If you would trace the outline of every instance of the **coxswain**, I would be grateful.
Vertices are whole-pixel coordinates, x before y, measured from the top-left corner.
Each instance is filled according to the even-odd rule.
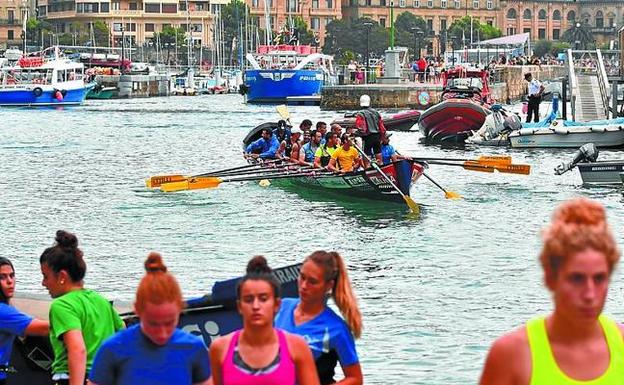
[[[379,164],[382,162],[381,153],[381,137],[385,134],[386,130],[384,126],[383,121],[379,113],[374,109],[370,107],[371,101],[369,95],[362,95],[360,98],[360,105],[362,109],[356,113],[356,120],[355,125],[363,139],[363,150],[365,154],[369,155],[373,154]],[[365,168],[371,167],[368,161],[365,158],[364,162]]]
[[[247,146],[244,152],[254,158],[269,159],[273,159],[276,157],[280,144],[273,133],[271,129],[267,128],[263,128],[261,132],[262,137],[253,142]]]
[[[542,233],[543,244],[539,259],[543,273],[543,283],[550,292],[554,308],[550,314],[532,319],[523,326],[502,336],[494,342],[488,354],[480,381],[480,385],[539,385],[624,384],[624,325],[617,323],[602,313],[606,300],[611,278],[620,257],[617,243],[607,223],[605,208],[600,204],[585,198],[577,198],[561,204],[555,212],[551,223]]]
[[[312,131],[311,134],[311,140],[307,143],[302,146],[299,156],[299,160],[301,164],[313,165],[316,152],[319,147],[321,143],[321,136],[320,132]]]
[[[341,145],[331,156],[330,162],[327,167],[331,171],[343,173],[352,172],[362,165],[362,160],[358,152],[351,144],[351,138],[345,133],[341,139]]]
[[[315,154],[314,163],[314,167],[318,168],[321,167],[327,167],[331,158],[332,154],[338,149],[339,145],[339,140],[337,135],[333,132],[328,132],[325,137],[325,143],[321,144],[317,150]]]

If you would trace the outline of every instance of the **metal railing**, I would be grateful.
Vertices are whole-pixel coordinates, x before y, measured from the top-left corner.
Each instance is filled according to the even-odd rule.
[[[596,49],[598,63],[597,67],[598,75],[598,81],[600,89],[602,105],[602,109],[604,109],[605,115],[608,120],[609,118],[609,104],[610,100],[609,91],[609,82],[601,51],[600,49]]]
[[[572,49],[567,49],[567,56],[568,74],[570,89],[570,100],[572,120],[576,120],[576,101],[578,97],[579,88],[578,87],[578,83],[575,72],[574,67],[574,59]]]

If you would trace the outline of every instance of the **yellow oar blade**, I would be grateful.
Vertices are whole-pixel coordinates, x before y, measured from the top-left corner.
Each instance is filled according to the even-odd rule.
[[[168,183],[182,181],[186,179],[186,177],[182,175],[161,175],[157,176],[153,176],[147,179],[146,180],[146,186],[149,188],[155,188],[159,187],[164,183]]]
[[[219,184],[223,182],[223,180],[217,177],[195,177],[197,178],[184,179],[186,180],[175,182],[162,184],[160,187],[163,192],[174,192],[179,191],[200,189],[209,188],[213,188],[218,187]]]
[[[502,173],[509,173],[514,174],[529,175],[531,166],[530,165],[520,164],[496,165],[492,164],[488,165],[483,165],[477,162],[467,161],[469,162],[464,162],[463,167],[468,170],[479,171],[484,172],[488,172],[492,173],[496,170]]]
[[[276,108],[276,110],[281,117],[285,120],[289,120],[290,116],[290,114],[286,105],[278,105]]]
[[[499,165],[507,165],[512,163],[512,157],[510,156],[480,156],[477,160],[478,164],[492,165],[490,164]]]
[[[409,196],[407,195],[403,195],[403,197],[406,203],[410,209],[413,214],[419,215],[420,211],[418,204]]]
[[[460,199],[462,198],[460,194],[456,192],[448,190],[447,191],[446,189],[445,194],[446,199]]]

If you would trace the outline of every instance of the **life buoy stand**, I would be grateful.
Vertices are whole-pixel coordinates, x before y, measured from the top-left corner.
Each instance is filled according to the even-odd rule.
[[[34,97],[40,97],[43,93],[43,91],[41,87],[37,87],[32,90]]]

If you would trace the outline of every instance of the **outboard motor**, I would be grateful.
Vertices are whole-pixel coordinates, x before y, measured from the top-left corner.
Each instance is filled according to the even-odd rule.
[[[555,174],[560,175],[574,168],[578,163],[585,162],[594,162],[598,159],[599,151],[593,143],[587,143],[582,146],[577,151],[574,155],[573,159],[570,163],[563,162],[555,168]]]

